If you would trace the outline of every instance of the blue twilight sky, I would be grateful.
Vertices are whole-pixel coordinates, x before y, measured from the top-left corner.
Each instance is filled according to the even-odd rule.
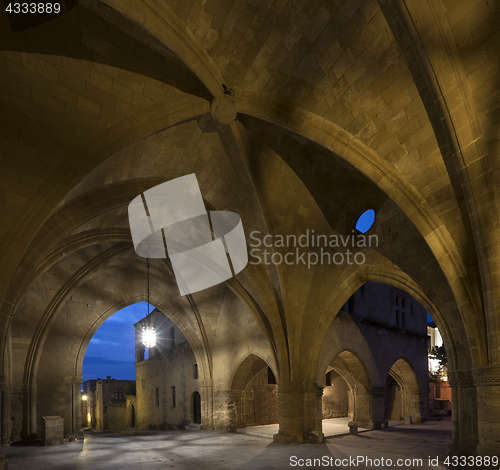
[[[83,382],[94,379],[110,377],[120,380],[135,380],[135,352],[134,345],[135,335],[134,324],[145,316],[147,311],[147,302],[140,302],[124,308],[113,315],[105,321],[93,336],[86,351],[83,366]],[[150,305],[150,311],[154,310],[154,306]]]

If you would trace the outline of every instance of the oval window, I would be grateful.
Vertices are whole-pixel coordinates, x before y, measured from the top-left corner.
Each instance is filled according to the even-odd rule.
[[[360,217],[358,219],[355,226],[356,230],[357,230],[362,233],[366,233],[373,225],[375,220],[375,212],[373,209],[369,209],[362,213]]]

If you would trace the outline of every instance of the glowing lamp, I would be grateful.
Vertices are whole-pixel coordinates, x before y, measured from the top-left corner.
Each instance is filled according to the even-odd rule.
[[[87,401],[88,397],[88,396],[84,394],[83,396],[82,394],[82,401]]]
[[[142,341],[144,346],[150,348],[155,347],[156,343],[156,334],[155,330],[153,326],[143,326],[143,339]]]

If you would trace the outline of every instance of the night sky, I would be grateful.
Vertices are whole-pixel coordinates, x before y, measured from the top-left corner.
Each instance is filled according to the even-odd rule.
[[[134,324],[146,315],[147,307],[147,302],[140,302],[129,306],[119,311],[106,320],[96,332],[90,342],[86,351],[83,366],[83,382],[93,379],[111,377],[118,380],[135,380],[135,352],[134,347],[135,335]],[[150,312],[155,308],[150,304]]]

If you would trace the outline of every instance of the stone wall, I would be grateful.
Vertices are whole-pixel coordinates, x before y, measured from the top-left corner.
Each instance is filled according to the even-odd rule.
[[[268,368],[266,367],[256,374],[250,381],[245,388],[243,394],[243,407],[245,420],[247,426],[253,426],[273,424],[279,422],[279,405],[277,389],[277,384],[268,384]]]
[[[115,430],[123,430],[129,428],[128,417],[128,412],[127,408],[125,404],[108,404],[105,412],[104,429]]]
[[[119,430],[128,428],[128,416],[126,404],[125,388],[132,381],[126,380],[116,380],[109,377],[105,380],[97,380],[95,393],[96,399],[96,430]]]
[[[193,421],[192,396],[195,391],[199,391],[199,381],[193,377],[193,367],[197,362],[189,344],[184,341],[180,345],[146,360],[136,363],[136,429],[166,429],[181,428]],[[175,387],[175,405],[173,398]]]
[[[346,417],[349,413],[349,404],[348,397],[349,389],[347,384],[343,378],[339,376],[334,370],[329,372],[330,380],[330,385],[325,385],[323,390],[322,407],[322,415],[323,419]]]
[[[451,412],[451,389],[448,382],[444,381],[439,383],[431,382],[429,384],[430,391],[429,396],[429,412],[432,414],[440,414],[443,410]]]

